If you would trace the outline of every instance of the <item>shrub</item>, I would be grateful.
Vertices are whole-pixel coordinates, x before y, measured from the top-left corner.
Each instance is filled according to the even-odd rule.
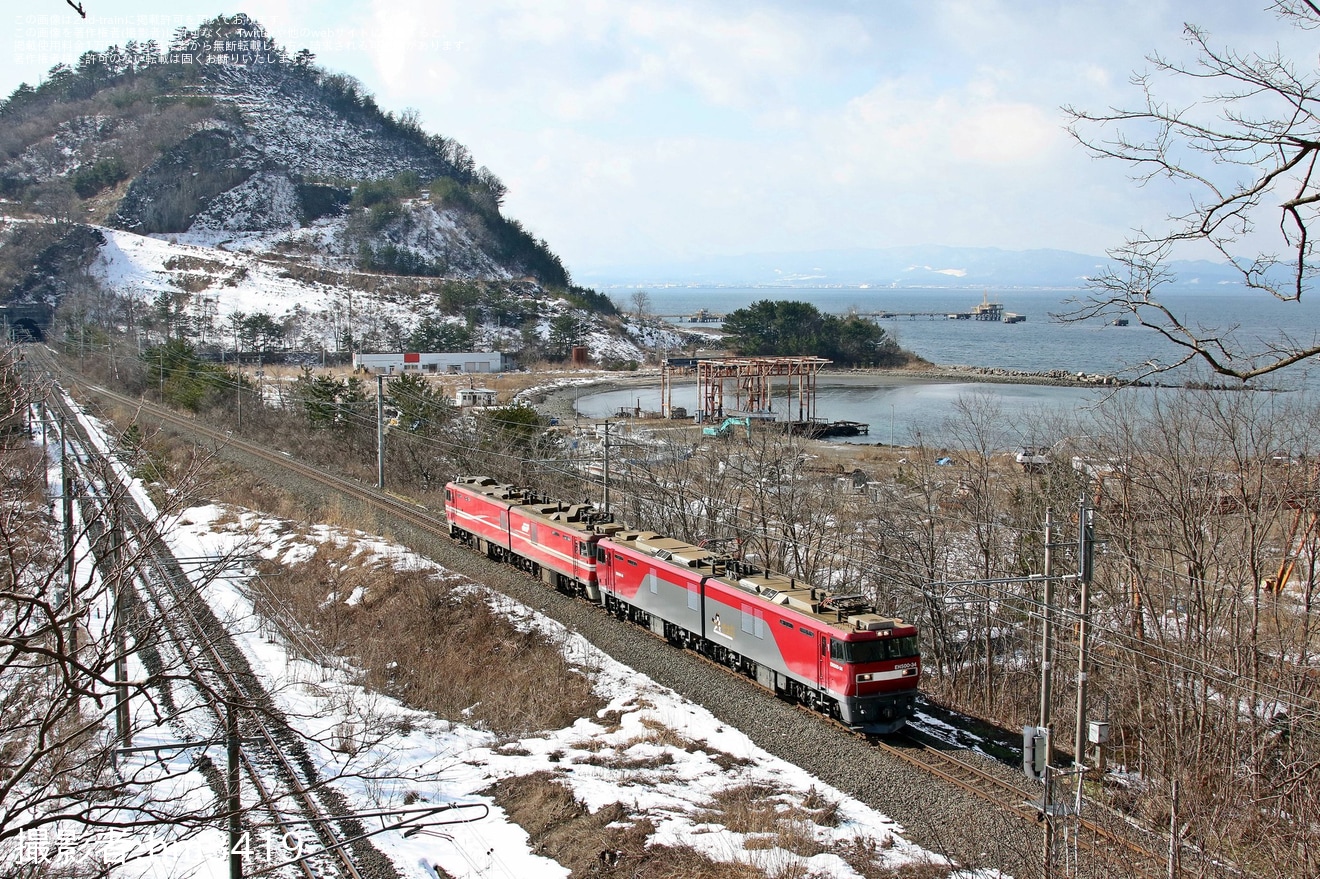
[[[85,200],[125,179],[129,175],[120,158],[113,157],[102,160],[91,166],[79,169],[72,177],[72,185],[76,193]]]

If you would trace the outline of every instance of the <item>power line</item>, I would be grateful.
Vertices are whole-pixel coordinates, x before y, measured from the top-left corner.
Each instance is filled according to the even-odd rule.
[[[1117,649],[1161,661],[1171,669],[1200,676],[1227,689],[1237,680],[1238,672],[1122,631],[1101,628],[1096,634],[1097,641]],[[846,555],[854,551],[854,547],[838,538],[822,537],[808,544],[794,536],[791,528],[773,538],[749,524],[737,522],[726,507],[719,518],[721,526],[736,535],[750,539],[770,539],[799,551],[804,558],[813,554]],[[482,454],[518,468],[533,467],[558,476],[583,482],[593,482],[581,473],[538,457],[493,449],[481,449]],[[405,432],[408,442],[442,455],[472,452],[471,444],[441,435],[421,436]],[[909,578],[907,585],[914,585],[927,572],[910,560],[871,550],[867,557],[884,562],[900,572],[880,575],[893,579],[904,576]],[[968,528],[987,528],[1012,533],[1014,529],[1003,523],[952,515],[941,509],[943,523]],[[997,598],[1027,609],[1042,610],[1042,603],[1030,596],[1004,587],[985,587],[993,590]],[[1294,704],[1316,701],[1285,689],[1258,682],[1258,690],[1275,694]],[[649,506],[662,502],[651,496],[627,491],[622,482],[612,482],[618,496]],[[339,411],[348,424],[364,427],[372,422],[367,417],[348,407]],[[1144,569],[1181,577],[1184,573],[1168,566],[1145,564]],[[987,618],[1007,626],[1019,625],[1017,619],[995,612]],[[242,381],[218,380],[218,385],[232,389],[245,387]],[[1062,618],[1077,621],[1079,615],[1065,608],[1058,611]],[[491,428],[478,422],[475,433]],[[666,494],[665,486],[651,486]],[[865,539],[865,535],[855,535],[856,539]]]

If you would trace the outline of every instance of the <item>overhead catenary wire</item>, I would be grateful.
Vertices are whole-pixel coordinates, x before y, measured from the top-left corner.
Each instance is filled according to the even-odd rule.
[[[1102,629],[1095,634],[1102,643],[1111,643],[1114,648],[1154,657],[1173,669],[1201,676],[1227,687],[1233,683],[1237,674],[1234,670],[1194,657],[1123,631]],[[493,449],[483,449],[483,455],[507,462],[511,468],[535,468],[566,479],[584,479],[581,473],[538,457]],[[421,436],[404,432],[407,442],[441,455],[470,451],[470,444],[441,435]],[[807,546],[787,532],[774,538],[779,543],[796,547],[808,553],[819,552],[845,553],[850,549],[842,540],[820,540],[813,546]],[[926,573],[909,560],[875,552],[869,558],[886,563],[901,572],[905,571],[910,583]],[[995,588],[993,598],[1040,612],[1040,604],[1029,595],[1005,588]],[[1006,528],[1003,524],[950,515],[946,509],[943,513],[945,523],[971,528],[978,527]],[[753,526],[740,524],[726,515],[721,525],[744,539],[763,537]],[[1262,682],[1258,689],[1263,693],[1272,693],[1285,700],[1315,704],[1315,700]],[[654,498],[627,491],[621,481],[612,486],[618,497],[648,505],[656,502]],[[340,412],[347,424],[363,427],[374,425],[374,420],[348,409]],[[1015,626],[1017,619],[996,613],[989,619],[998,625]],[[1183,576],[1182,572],[1166,567],[1148,565],[1147,570],[1157,570],[1173,576]],[[231,389],[242,386],[240,382],[229,382],[225,386]],[[478,423],[475,430],[490,429],[488,425]],[[1067,619],[1071,611],[1063,607],[1062,618]]]

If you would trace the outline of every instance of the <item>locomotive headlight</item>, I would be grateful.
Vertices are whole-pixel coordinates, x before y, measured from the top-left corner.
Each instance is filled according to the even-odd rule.
[[[860,683],[872,681],[875,677],[874,673],[865,673],[861,674],[856,674],[856,682]]]

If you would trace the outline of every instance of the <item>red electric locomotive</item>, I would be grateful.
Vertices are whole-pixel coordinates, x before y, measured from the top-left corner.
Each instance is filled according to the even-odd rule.
[[[553,587],[598,601],[595,543],[603,536],[622,529],[612,519],[589,504],[563,504],[485,477],[465,477],[446,485],[446,514],[451,536],[469,544],[492,559],[509,562],[527,571]]]
[[[626,530],[589,505],[567,505],[519,491],[486,478],[463,478],[446,486],[446,510],[452,536],[497,559],[510,561],[560,589],[584,595],[620,617],[645,626],[675,644],[695,650],[753,678],[768,689],[830,713],[851,727],[880,735],[898,730],[913,712],[921,668],[916,627],[897,619],[879,616],[862,596],[834,593],[654,532]]]

